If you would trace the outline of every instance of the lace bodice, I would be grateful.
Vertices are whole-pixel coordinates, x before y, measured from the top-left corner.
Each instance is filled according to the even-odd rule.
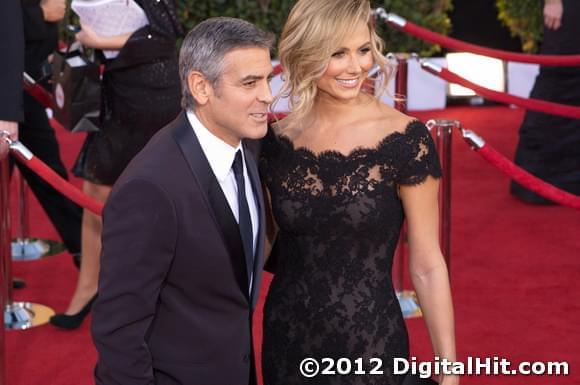
[[[441,176],[438,159],[430,136],[425,126],[418,121],[412,121],[403,132],[395,132],[387,136],[374,148],[358,148],[345,155],[335,151],[326,151],[316,154],[305,148],[295,148],[290,140],[284,136],[276,136],[271,129],[264,141],[261,163],[262,176],[273,198],[273,209],[281,231],[293,234],[335,233],[372,235],[378,227],[398,234],[403,213],[396,186],[422,183],[428,175]],[[382,239],[390,238],[389,234],[377,234]],[[395,226],[385,226],[389,221]]]

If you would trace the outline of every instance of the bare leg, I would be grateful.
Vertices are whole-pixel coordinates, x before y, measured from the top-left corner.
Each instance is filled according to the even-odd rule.
[[[82,257],[79,275],[75,292],[72,297],[65,314],[69,315],[73,315],[79,312],[90,300],[97,293],[98,278],[100,267],[101,237],[102,227],[102,218],[85,209],[83,213],[81,246],[82,252]],[[111,186],[99,185],[85,181],[83,187],[84,192],[88,195],[103,203],[105,202],[111,190]]]

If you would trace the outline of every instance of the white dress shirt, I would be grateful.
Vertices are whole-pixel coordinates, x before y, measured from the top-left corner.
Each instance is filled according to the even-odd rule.
[[[239,209],[237,193],[237,185],[233,169],[232,167],[236,152],[240,150],[242,154],[245,186],[245,191],[251,218],[252,225],[254,258],[255,257],[257,244],[257,237],[259,229],[259,222],[258,211],[255,197],[249,177],[243,149],[241,143],[236,147],[231,146],[213,134],[203,125],[192,111],[187,111],[187,117],[215,176],[226,198],[235,219],[239,224]],[[250,293],[251,291],[251,281],[250,283]]]

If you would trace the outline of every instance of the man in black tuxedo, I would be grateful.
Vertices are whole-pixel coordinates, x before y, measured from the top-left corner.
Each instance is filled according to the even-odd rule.
[[[0,52],[3,53],[4,59],[0,61],[0,84],[2,84],[2,90],[0,93],[0,131],[6,131],[13,140],[18,139],[18,121],[23,120],[22,101],[22,73],[24,65],[24,42],[21,12],[21,8],[19,0],[4,0],[0,2]],[[4,140],[0,138],[0,160],[6,156],[8,152],[8,147]]]
[[[98,296],[94,305],[92,333],[99,355],[95,376],[97,385],[241,385],[256,384],[252,343],[252,316],[260,288],[265,232],[264,208],[255,156],[248,148],[247,139],[259,139],[267,133],[267,107],[273,101],[268,82],[273,73],[269,55],[273,38],[246,21],[229,18],[211,18],[197,25],[184,40],[180,54],[180,73],[183,88],[182,113],[171,123],[158,132],[129,165],[114,186],[104,211],[101,265]]]

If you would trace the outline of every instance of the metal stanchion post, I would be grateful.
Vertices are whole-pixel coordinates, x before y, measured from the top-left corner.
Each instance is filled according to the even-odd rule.
[[[394,107],[398,110],[402,112],[407,112],[407,100],[406,100],[408,93],[408,60],[411,55],[405,54],[396,54],[395,56],[397,64],[397,69],[395,83],[395,98],[396,96]]]
[[[0,209],[3,209],[0,213],[0,246],[1,266],[2,277],[0,299],[3,306],[4,329],[26,329],[47,323],[49,319],[54,313],[52,309],[43,305],[27,302],[14,302],[12,295],[12,270],[10,235],[10,226],[8,211],[9,204],[8,191],[8,182],[9,178],[8,163],[6,159],[0,163]],[[12,142],[6,138],[0,136],[0,140],[7,140],[12,146]]]

